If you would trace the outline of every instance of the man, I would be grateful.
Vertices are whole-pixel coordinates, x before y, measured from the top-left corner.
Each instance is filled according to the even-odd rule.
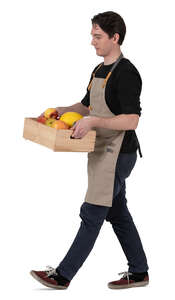
[[[43,284],[49,287],[59,289],[66,289],[75,275],[86,259],[93,247],[102,225],[105,220],[110,222],[125,254],[128,261],[129,270],[118,274],[124,274],[119,280],[113,281],[108,283],[108,287],[115,289],[143,286],[147,285],[149,281],[147,260],[142,245],[139,235],[127,206],[125,179],[129,176],[137,160],[137,148],[141,154],[139,145],[135,130],[138,125],[141,110],[139,98],[141,93],[142,81],[139,72],[131,62],[124,57],[120,49],[124,39],[126,31],[126,26],[121,16],[114,12],[109,11],[94,16],[92,20],[92,44],[96,50],[96,55],[104,57],[104,62],[95,67],[91,76],[86,95],[81,102],[68,107],[58,107],[57,111],[61,114],[67,111],[76,111],[85,116],[73,126],[72,138],[81,138],[87,134],[89,130],[96,129],[96,142],[94,152],[88,153],[88,189],[86,195],[85,200],[80,209],[81,225],[77,234],[69,250],[64,258],[57,268],[48,267],[48,269],[43,271],[31,271],[31,275]]]

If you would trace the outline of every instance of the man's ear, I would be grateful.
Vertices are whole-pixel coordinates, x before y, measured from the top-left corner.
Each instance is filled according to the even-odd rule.
[[[118,33],[115,33],[113,37],[115,42],[116,40],[118,43],[119,37],[120,37]]]

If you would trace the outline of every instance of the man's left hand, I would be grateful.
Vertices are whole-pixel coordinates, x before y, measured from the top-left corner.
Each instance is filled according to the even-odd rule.
[[[89,131],[91,130],[94,125],[94,123],[95,117],[89,116],[85,116],[87,117],[84,117],[77,121],[76,122],[73,127],[69,128],[72,129],[73,129],[72,137],[77,138],[83,138],[88,132]]]

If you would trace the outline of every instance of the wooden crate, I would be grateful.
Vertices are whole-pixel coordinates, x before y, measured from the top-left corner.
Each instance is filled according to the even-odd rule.
[[[27,139],[34,142],[47,147],[57,152],[61,151],[62,152],[90,152],[94,151],[95,142],[96,136],[96,131],[94,130],[89,131],[84,137],[80,139],[74,138],[70,138],[73,132],[73,130],[69,129],[64,130],[62,129],[58,129],[52,128],[41,123],[36,120],[36,118],[25,118],[24,123],[23,138]]]

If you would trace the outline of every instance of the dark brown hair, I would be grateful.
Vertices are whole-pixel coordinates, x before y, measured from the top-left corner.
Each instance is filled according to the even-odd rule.
[[[116,32],[117,34],[118,32],[119,36],[118,44],[121,45],[122,45],[126,32],[126,26],[124,21],[122,17],[118,14],[112,11],[108,11],[106,12],[100,13],[96,15],[91,19],[93,25],[94,24],[98,24],[102,30],[108,34],[109,38],[112,38]]]

